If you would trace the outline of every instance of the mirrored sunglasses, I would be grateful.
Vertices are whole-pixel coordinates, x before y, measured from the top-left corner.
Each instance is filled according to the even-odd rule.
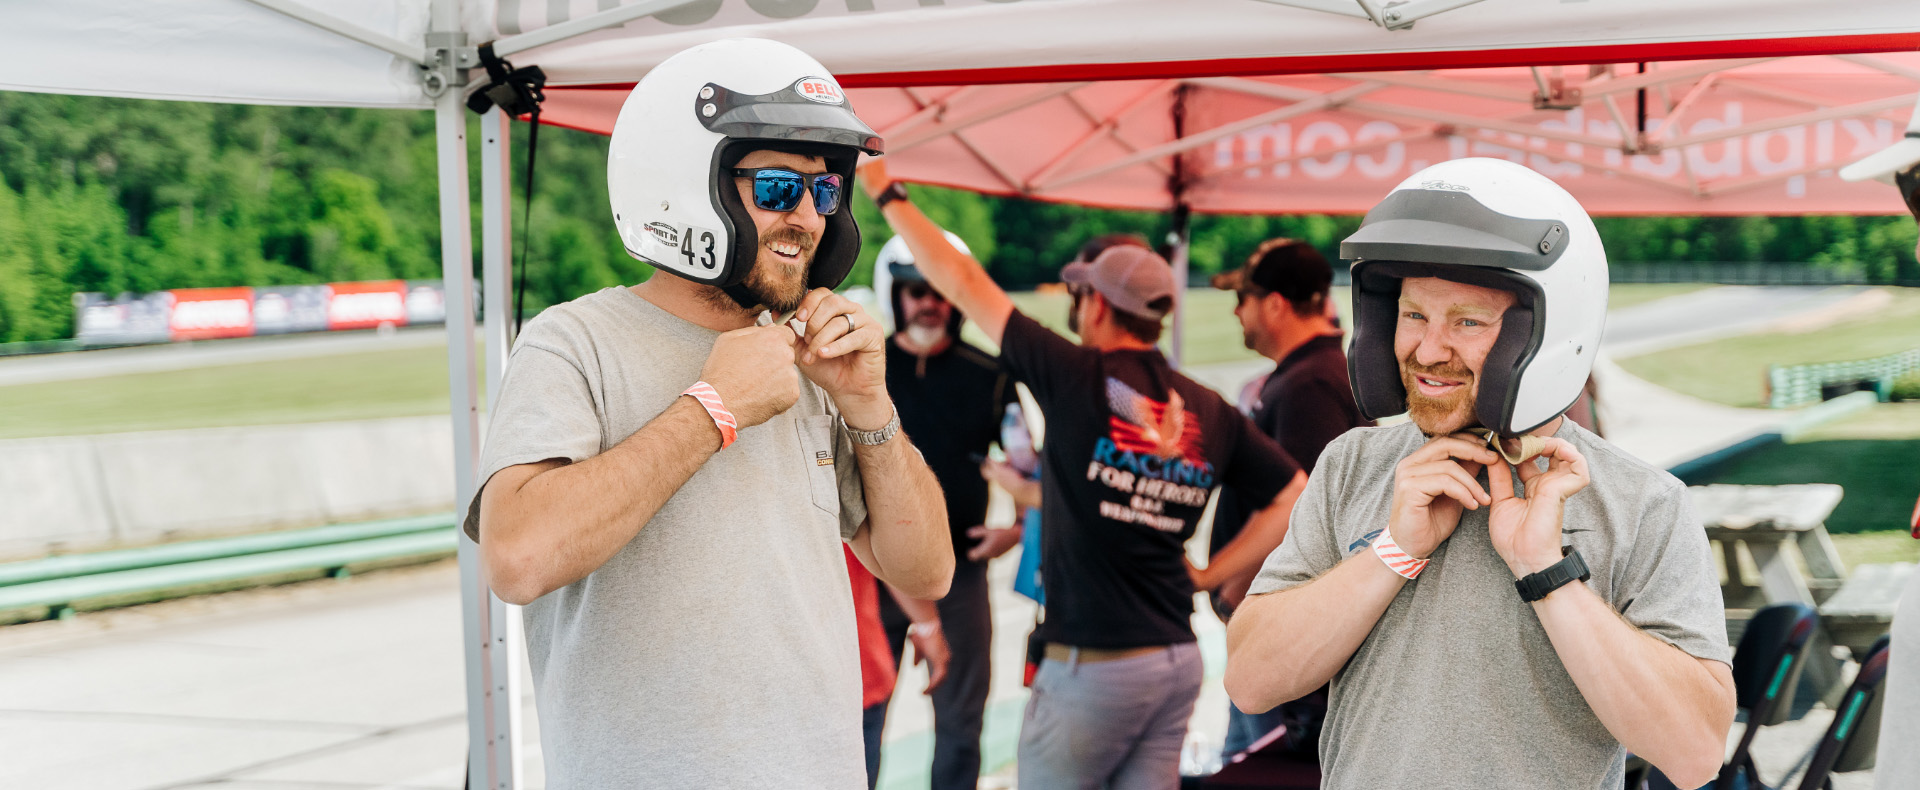
[[[733,176],[753,179],[754,205],[765,210],[783,212],[792,211],[798,207],[803,196],[811,191],[816,211],[822,215],[831,215],[837,211],[842,195],[842,177],[836,173],[802,174],[785,168],[735,168],[732,172]]]

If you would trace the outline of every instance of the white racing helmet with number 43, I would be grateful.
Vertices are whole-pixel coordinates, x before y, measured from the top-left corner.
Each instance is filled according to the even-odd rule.
[[[1536,429],[1568,409],[1578,398],[1593,368],[1604,328],[1609,279],[1605,250],[1589,215],[1565,189],[1539,173],[1504,159],[1466,158],[1435,164],[1405,180],[1367,214],[1359,230],[1341,243],[1341,256],[1352,261],[1354,336],[1349,354],[1349,372],[1358,407],[1367,418],[1378,419],[1407,411],[1407,397],[1394,348],[1401,280],[1430,277],[1513,292],[1518,300],[1503,316],[1500,332],[1479,373],[1475,412],[1481,425],[1509,438]]]
[[[848,205],[858,155],[882,153],[881,138],[854,114],[836,80],[818,61],[790,45],[761,39],[727,39],[692,47],[663,61],[637,82],[617,117],[610,144],[607,184],[617,232],[629,254],[666,272],[723,289],[744,307],[755,301],[742,287],[759,253],[758,233],[735,185],[733,166],[747,151],[769,148],[825,158],[827,170],[839,176],[841,204],[831,214],[819,205],[817,185],[808,184],[827,223],[809,269],[808,287],[836,287],[848,273],[860,249],[859,233]]]

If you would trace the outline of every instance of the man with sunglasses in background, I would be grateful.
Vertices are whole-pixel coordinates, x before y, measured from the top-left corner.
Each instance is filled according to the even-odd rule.
[[[1124,243],[1067,266],[1062,275],[1076,294],[1070,323],[1082,338],[1078,345],[1021,314],[976,260],[955,248],[888,177],[882,159],[863,168],[867,188],[892,227],[905,239],[923,276],[1001,347],[1002,364],[1014,378],[1026,384],[1046,417],[1042,507],[1045,657],[1035,677],[1018,744],[1018,784],[1025,789],[1178,788],[1181,750],[1204,672],[1191,623],[1193,594],[1258,565],[1283,537],[1293,501],[1306,484],[1297,464],[1217,393],[1175,372],[1154,345],[1178,294],[1169,264],[1149,249]],[[1264,505],[1241,536],[1202,571],[1187,563],[1185,550],[1214,488],[1223,484]]]
[[[973,790],[978,784],[982,758],[980,742],[989,687],[992,627],[986,564],[1018,543],[1019,531],[984,527],[989,491],[978,467],[997,438],[1006,404],[1015,400],[1014,389],[996,358],[960,339],[963,317],[920,273],[905,239],[897,236],[882,246],[875,263],[875,286],[895,329],[887,345],[887,389],[900,413],[902,428],[914,438],[941,486],[956,557],[950,592],[935,605],[918,607],[938,612],[915,614],[899,603],[901,596],[881,596],[881,611],[896,663],[910,640],[920,658],[940,661],[940,641],[947,645],[944,679],[928,691],[935,712],[931,783],[933,790]],[[947,231],[946,238],[958,248],[966,249],[959,237]]]
[[[884,334],[875,320],[833,291],[857,257],[860,236],[843,199],[859,152],[877,153],[882,142],[847,106],[838,86],[818,62],[786,44],[733,38],[695,47],[663,61],[635,86],[615,123],[609,160],[609,190],[617,231],[630,254],[664,272],[632,288],[612,287],[546,310],[519,337],[495,405],[478,478],[483,486],[465,521],[493,592],[523,609],[549,788],[863,788],[862,691],[855,613],[843,543],[872,574],[914,597],[937,600],[946,590],[954,562],[938,483],[900,428],[885,388]]]
[[[1248,257],[1246,266],[1214,276],[1213,286],[1237,294],[1234,314],[1242,326],[1245,346],[1276,363],[1274,371],[1258,380],[1242,407],[1261,431],[1275,439],[1310,475],[1327,444],[1352,428],[1373,425],[1360,415],[1347,374],[1347,361],[1331,301],[1332,268],[1315,247],[1299,239],[1278,238],[1265,241]],[[1247,714],[1229,704],[1229,725],[1222,758],[1230,759],[1282,725],[1288,730],[1271,748],[1317,760],[1317,744],[1327,705],[1325,688],[1261,714]],[[1240,532],[1248,510],[1233,491],[1225,491],[1217,506],[1210,539],[1212,551],[1220,551]],[[1225,582],[1213,596],[1216,612],[1226,621],[1245,596],[1258,569]]]

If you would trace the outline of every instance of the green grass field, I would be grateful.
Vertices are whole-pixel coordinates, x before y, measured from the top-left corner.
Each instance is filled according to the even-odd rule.
[[[1787,365],[1864,359],[1920,347],[1920,288],[1890,288],[1892,299],[1885,306],[1812,331],[1757,333],[1660,351],[1618,361],[1626,370],[1648,381],[1702,399],[1735,406],[1758,407],[1763,405],[1765,375],[1769,364]]]
[[[445,347],[433,346],[416,348],[41,383],[0,387],[0,438],[362,419],[446,413],[450,407]]]
[[[1803,435],[1794,442],[1762,448],[1731,461],[1708,482],[1733,484],[1770,485],[1801,483],[1835,483],[1846,489],[1842,500],[1826,524],[1832,533],[1851,533],[1906,529],[1920,490],[1920,402],[1882,404]],[[1920,541],[1908,541],[1910,558],[1920,560]]]

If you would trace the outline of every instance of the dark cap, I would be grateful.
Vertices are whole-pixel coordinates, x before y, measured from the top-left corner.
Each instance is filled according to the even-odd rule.
[[[1315,295],[1329,294],[1333,273],[1329,264],[1316,248],[1300,239],[1276,238],[1262,243],[1249,258],[1246,266],[1216,275],[1210,281],[1215,288],[1253,294],[1278,293],[1293,304],[1305,303]]]

